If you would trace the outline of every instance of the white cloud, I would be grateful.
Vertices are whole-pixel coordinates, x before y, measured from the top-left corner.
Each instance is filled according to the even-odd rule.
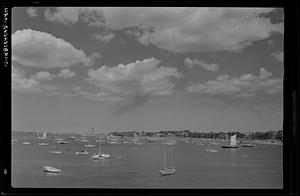
[[[37,10],[35,8],[31,7],[26,10],[28,11],[26,11],[30,18],[31,17],[32,18],[37,16]]]
[[[40,81],[52,80],[53,74],[52,76],[49,72],[45,71],[42,71],[37,73],[34,75],[30,77],[35,80]]]
[[[95,52],[93,53],[84,61],[84,65],[87,66],[91,66],[95,64],[97,60],[98,59],[102,57],[103,56],[99,53]]]
[[[68,78],[72,78],[72,77],[76,76],[76,73],[72,71],[69,69],[63,69],[58,73],[58,77]]]
[[[80,11],[81,13],[81,8],[63,7],[58,7],[60,8],[56,8],[56,12],[52,13],[51,13],[50,9],[46,9],[44,14],[46,19],[46,20],[54,22],[56,22],[64,24],[72,24],[78,22],[79,16]]]
[[[12,57],[13,61],[25,66],[39,67],[49,69],[49,68],[58,67],[64,68],[81,63],[84,63],[88,61],[88,58],[82,50],[78,50],[71,44],[48,33],[33,30],[29,29],[23,29],[15,32],[12,36],[12,51],[13,49]]]
[[[209,64],[201,60],[195,59],[187,58],[184,60],[184,64],[191,69],[192,69],[196,66],[202,67],[204,69],[208,71],[212,71],[213,72],[217,71],[217,70],[219,67],[219,65],[212,63],[214,64]]]
[[[97,33],[92,35],[94,36],[93,37],[99,41],[104,43],[106,44],[110,42],[115,36],[115,35],[114,33],[104,34],[105,35]]]
[[[271,54],[271,56],[272,58],[280,62],[283,62],[284,60],[284,56],[283,52],[277,51]]]
[[[76,92],[80,91],[81,89],[82,88],[78,86],[74,86],[72,90]]]
[[[178,72],[176,68],[170,67],[157,67],[160,61],[154,58],[149,58],[142,61],[137,61],[126,65],[120,64],[114,67],[103,66],[96,70],[90,69],[88,73],[89,77],[87,80],[91,83],[100,88],[101,92],[105,94],[110,97],[121,97],[125,99],[130,98],[137,96],[151,95],[156,96],[163,95],[167,95],[171,94],[175,85],[171,80],[175,78],[179,78],[183,75]]]
[[[29,79],[25,77],[25,73],[19,70],[14,67],[12,67],[12,88],[15,90],[23,92],[41,92],[41,90],[42,90],[39,82],[31,78],[29,78]]]
[[[238,51],[251,44],[256,41],[267,39],[273,32],[283,33],[283,23],[271,23],[270,19],[262,15],[276,10],[272,8],[177,8],[150,8],[132,8],[128,7],[118,8],[114,8],[58,8],[52,13],[48,10],[45,14],[47,20],[55,21],[65,24],[73,24],[81,20],[87,23],[91,26],[99,26],[114,30],[125,30],[129,28],[137,28],[144,32],[136,37],[139,42],[146,45],[153,44],[160,48],[176,52],[184,52],[188,51],[197,52],[209,52],[221,50]]]
[[[269,94],[269,95],[274,94],[282,93],[283,87],[283,82],[281,78],[271,78],[272,74],[263,68],[261,68],[259,75],[249,74],[244,74],[238,78],[234,78],[228,75],[224,75],[218,76],[216,80],[212,81],[208,81],[204,83],[194,83],[188,86],[187,89],[190,92],[207,94],[214,95],[223,95],[239,97],[253,96],[258,93]]]

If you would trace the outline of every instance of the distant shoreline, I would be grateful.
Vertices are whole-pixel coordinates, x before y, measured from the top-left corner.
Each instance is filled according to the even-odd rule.
[[[284,144],[280,141],[274,140],[254,140],[250,142],[257,144],[274,145],[282,145]]]

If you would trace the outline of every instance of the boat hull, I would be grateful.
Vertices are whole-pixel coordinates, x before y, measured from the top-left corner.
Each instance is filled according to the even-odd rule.
[[[57,173],[61,173],[61,169],[59,169],[52,167],[48,166],[44,166],[44,171],[46,172]]]
[[[175,173],[177,171],[173,168],[170,168],[161,170],[160,171],[161,176],[171,175]]]
[[[88,152],[76,152],[76,155],[88,155],[90,153]]]
[[[224,148],[238,148],[238,146],[228,145],[224,145],[220,147]]]
[[[111,156],[108,154],[94,154],[92,157],[92,159],[107,159]]]

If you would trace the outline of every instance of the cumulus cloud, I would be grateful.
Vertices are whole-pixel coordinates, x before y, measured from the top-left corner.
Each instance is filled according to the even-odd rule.
[[[46,19],[46,20],[54,22],[56,22],[64,24],[72,24],[78,22],[79,16],[80,11],[81,13],[81,8],[69,7],[68,8],[64,7],[58,7],[60,8],[56,8],[56,12],[53,13],[49,10],[51,9],[46,9],[44,14]]]
[[[26,11],[30,18],[36,17],[37,15],[37,10],[35,8],[31,7],[26,10]]]
[[[68,78],[72,78],[72,77],[76,76],[76,73],[72,71],[69,69],[63,69],[58,73],[58,77]]]
[[[38,67],[49,69],[49,68],[58,67],[64,68],[81,63],[85,63],[89,60],[85,53],[81,50],[76,49],[73,45],[48,33],[33,30],[29,29],[25,29],[16,31],[12,36],[12,51],[13,49],[12,58],[13,61],[25,66]]]
[[[173,89],[175,85],[171,80],[173,78],[179,78],[183,75],[178,72],[176,68],[172,67],[157,67],[160,61],[154,58],[150,58],[142,61],[137,61],[126,65],[120,64],[118,66],[112,67],[103,66],[96,70],[90,69],[88,73],[89,77],[87,80],[91,83],[101,88],[103,91],[113,93],[122,96],[149,95],[167,95],[171,94]]]
[[[98,59],[102,57],[103,56],[99,53],[96,52],[92,53],[86,60],[85,58],[84,65],[87,66],[91,66],[95,64]]]
[[[23,92],[41,92],[41,90],[42,90],[39,82],[34,79],[30,78],[26,78],[25,74],[26,73],[19,70],[14,67],[12,67],[12,88],[15,90]]]
[[[153,44],[160,48],[176,52],[209,52],[222,50],[233,51],[240,51],[240,50],[256,41],[267,39],[273,33],[283,33],[283,23],[272,23],[270,19],[265,16],[276,9],[270,8],[182,8],[169,8],[165,7],[157,8],[132,8],[128,7],[118,8],[107,8],[58,8],[53,12],[48,11],[46,15],[47,20],[55,21],[66,24],[72,24],[81,20],[87,23],[91,26],[99,26],[114,30],[124,30],[138,27],[144,33],[135,33],[137,40],[142,44],[148,45]]]
[[[79,90],[76,93],[90,99],[97,100],[115,102],[118,104],[119,108],[115,113],[117,115],[127,112],[148,102],[152,97],[157,96],[170,95],[174,89],[176,80],[182,77],[182,73],[178,72],[177,68],[158,66],[161,61],[154,58],[149,58],[124,65],[123,63],[113,67],[102,66],[98,69],[89,69],[87,81],[99,89],[97,93],[92,93]]]
[[[192,69],[196,66],[202,67],[204,69],[208,71],[212,71],[213,72],[217,71],[217,70],[219,67],[219,65],[212,63],[214,64],[209,64],[201,60],[195,59],[187,58],[184,60],[184,64],[191,69]]]
[[[93,34],[93,37],[97,40],[106,44],[110,42],[115,36],[115,34],[113,33],[106,34],[102,34],[96,33],[97,34]]]
[[[35,80],[40,81],[52,80],[53,75],[46,71],[42,71],[37,73],[34,75],[30,77]]]
[[[215,81],[208,81],[204,83],[198,82],[200,83],[194,83],[188,86],[187,89],[190,92],[207,94],[214,95],[222,95],[238,97],[249,97],[254,96],[258,93],[268,94],[270,95],[275,94],[282,93],[283,87],[283,82],[281,78],[271,78],[272,74],[263,68],[261,68],[259,75],[249,74],[245,74],[237,78],[232,77],[228,75],[221,75],[217,77]]]
[[[284,58],[284,55],[282,51],[280,52],[281,51],[277,51],[271,54],[271,56],[272,58],[280,62],[283,62]]]

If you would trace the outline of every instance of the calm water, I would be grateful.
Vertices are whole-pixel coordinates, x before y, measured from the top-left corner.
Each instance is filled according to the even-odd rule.
[[[21,134],[14,134],[13,138],[19,139],[12,146],[12,186],[17,187],[53,187],[72,188],[76,187],[81,188],[102,188],[106,187],[145,188],[283,188],[283,151],[282,146],[270,145],[257,145],[253,148],[223,149],[218,145],[210,145],[219,152],[213,153],[207,152],[208,146],[204,141],[205,146],[199,146],[194,143],[179,143],[174,146],[168,146],[167,150],[168,154],[173,157],[173,161],[177,171],[174,175],[160,177],[159,171],[163,162],[163,145],[159,143],[147,143],[143,145],[125,144],[102,144],[102,149],[104,153],[109,153],[112,158],[105,160],[91,160],[91,154],[98,151],[98,147],[90,148],[86,148],[90,153],[90,155],[83,155],[79,156],[74,153],[84,148],[85,143],[78,141],[71,141],[70,144],[58,144],[55,139],[38,140],[35,134],[25,133]],[[43,172],[43,165],[53,166],[62,169],[62,174],[51,174]],[[55,150],[62,150],[63,154],[52,154],[48,152],[54,149],[52,148],[55,143]],[[49,143],[49,146],[38,146],[42,142]],[[30,141],[31,145],[23,145],[22,141]]]

